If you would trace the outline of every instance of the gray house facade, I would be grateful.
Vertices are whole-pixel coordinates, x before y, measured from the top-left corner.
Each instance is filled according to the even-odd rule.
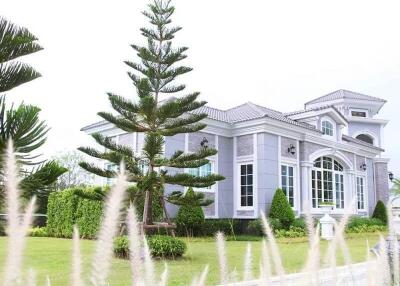
[[[209,114],[204,121],[208,126],[201,132],[167,137],[165,143],[165,154],[170,156],[177,150],[192,152],[201,147],[200,142],[206,138],[209,146],[214,147],[218,150],[218,154],[209,158],[211,163],[196,169],[178,170],[168,170],[172,172],[182,171],[199,175],[218,173],[227,178],[209,188],[196,190],[213,199],[214,203],[204,209],[207,218],[224,218],[253,219],[259,217],[261,211],[268,212],[276,189],[282,187],[290,204],[297,215],[301,215],[308,205],[314,215],[321,215],[320,203],[331,202],[334,206],[334,214],[341,215],[351,202],[355,202],[354,214],[365,216],[371,215],[378,200],[387,201],[389,197],[388,174],[388,159],[383,157],[384,149],[384,128],[388,121],[377,117],[386,100],[346,90],[339,90],[306,103],[303,110],[287,113],[278,112],[249,102],[227,110],[222,110],[205,106],[194,112]],[[143,134],[127,133],[117,129],[107,122],[99,122],[82,128],[84,132],[91,134],[97,132],[115,139],[117,143],[132,146],[138,153],[143,148]],[[185,191],[183,188],[167,185],[166,192]],[[177,210],[175,206],[168,205],[169,212],[173,217]],[[98,179],[100,184],[108,184],[109,180]]]

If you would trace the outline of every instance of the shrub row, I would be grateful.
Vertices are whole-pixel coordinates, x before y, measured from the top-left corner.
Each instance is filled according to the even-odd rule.
[[[51,193],[49,197],[47,216],[48,214],[47,225],[47,232],[49,236],[65,238],[71,238],[73,231],[73,225],[77,225],[82,238],[93,239],[95,238],[100,225],[102,213],[102,202],[100,201],[83,198],[75,194],[76,188],[68,189]],[[88,193],[93,192],[93,188],[87,188],[78,190]]]
[[[170,258],[181,257],[187,249],[185,242],[176,238],[170,236],[158,235],[148,236],[147,239],[150,251],[153,257],[161,257]],[[129,258],[129,241],[127,236],[121,236],[114,239],[114,252],[116,257],[127,259]]]
[[[242,233],[240,223],[240,221],[235,219],[207,219],[195,229],[192,234],[195,236],[214,236],[218,231],[222,232],[226,235],[233,235],[237,234]],[[188,236],[188,231],[184,223],[177,223],[177,234],[180,236]]]

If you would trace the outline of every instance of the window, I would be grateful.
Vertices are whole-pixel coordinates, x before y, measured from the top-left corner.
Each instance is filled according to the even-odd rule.
[[[364,178],[362,177],[357,177],[357,209],[360,210],[364,210],[365,208],[365,195],[364,191],[365,189],[364,182]]]
[[[334,203],[335,207],[340,209],[344,209],[344,183],[343,166],[337,161],[329,157],[322,157],[315,160],[313,169],[312,170],[312,204],[313,208],[318,208],[321,202],[329,202]]]
[[[365,142],[373,145],[374,143],[374,139],[370,136],[366,134],[361,134],[357,136],[356,135],[356,139],[358,139]]]
[[[212,174],[212,163],[210,162],[200,167],[196,168],[192,168],[188,169],[188,173],[194,176],[202,177],[207,176],[211,174]],[[203,189],[211,189],[212,187],[210,186],[205,188]]]
[[[358,111],[352,110],[351,113],[352,116],[355,117],[367,117],[367,112],[365,111]]]
[[[245,165],[240,165],[240,185],[241,189],[240,190],[240,206],[243,207],[252,207],[253,205],[253,165],[251,164],[243,164]]]
[[[324,135],[333,136],[334,132],[333,125],[331,122],[327,121],[323,121],[322,124],[322,131]]]
[[[105,165],[105,169],[108,171],[117,171],[117,165],[108,163]],[[109,186],[114,184],[115,180],[115,178],[106,178],[106,185]]]
[[[292,166],[282,165],[281,168],[281,179],[282,189],[286,196],[291,207],[294,207],[294,167]]]

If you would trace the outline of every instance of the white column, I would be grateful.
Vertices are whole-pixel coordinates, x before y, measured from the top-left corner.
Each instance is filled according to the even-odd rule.
[[[301,162],[300,166],[301,170],[301,195],[302,193],[301,199],[301,203],[302,207],[301,212],[304,212],[304,208],[305,204],[308,204],[309,208],[312,208],[312,194],[311,173],[311,168],[313,167],[313,163],[309,162]]]

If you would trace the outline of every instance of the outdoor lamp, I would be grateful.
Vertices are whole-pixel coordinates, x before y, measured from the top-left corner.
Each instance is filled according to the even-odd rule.
[[[291,155],[295,155],[296,152],[296,148],[292,143],[288,149],[288,153],[293,154]]]
[[[366,171],[367,170],[367,166],[366,163],[362,163],[360,167],[361,170]]]
[[[206,148],[208,148],[208,141],[206,137],[204,137],[200,143],[201,147]]]
[[[393,182],[394,176],[395,175],[391,172],[390,171],[388,175],[391,182],[392,180]]]

